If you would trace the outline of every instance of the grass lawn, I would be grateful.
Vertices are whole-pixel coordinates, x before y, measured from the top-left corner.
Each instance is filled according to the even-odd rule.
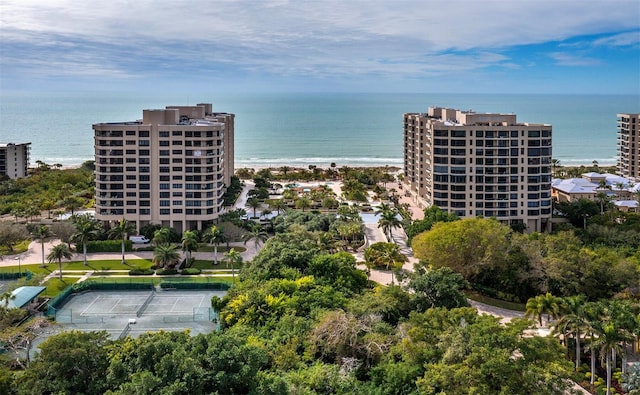
[[[86,267],[82,261],[63,262],[62,266],[63,270],[78,270],[91,271],[95,270],[99,271],[110,270],[130,270],[136,268],[146,269],[151,267],[152,263],[150,260],[140,259],[131,260],[127,261],[128,265],[123,265],[120,259],[113,260],[99,260],[89,261]],[[57,263],[47,264],[44,268],[39,264],[21,265],[21,270],[24,271],[28,270],[36,274],[43,274],[47,275],[59,268]],[[18,264],[13,266],[0,267],[0,273],[16,273],[18,270]]]
[[[93,281],[101,283],[154,283],[152,284],[157,285],[162,281],[162,277],[141,276],[119,277],[114,277],[102,275],[93,275],[86,281]]]
[[[229,269],[231,269],[231,266],[224,263],[219,260],[218,265],[214,265],[212,260],[195,260],[191,267],[196,268],[203,270]],[[233,265],[237,271],[242,265],[242,264],[238,265]]]
[[[526,311],[525,305],[517,303],[505,301],[485,296],[475,292],[468,291],[464,293],[469,299],[492,306],[510,310],[518,311],[522,312]]]
[[[89,281],[92,281],[108,283],[135,283],[148,282],[157,285],[164,281],[203,283],[231,283],[232,279],[232,275],[221,277],[209,277],[187,276],[182,276],[178,275],[174,276],[141,276],[119,277],[100,276],[96,275],[90,277]]]
[[[49,279],[46,283],[42,284],[47,287],[44,292],[40,296],[53,297],[57,296],[62,290],[78,281],[78,278],[70,277],[63,277],[63,282],[57,277]]]
[[[23,253],[27,251],[31,241],[30,239],[27,239],[23,241],[13,245],[13,250],[11,254],[9,256],[8,251],[9,253],[8,249],[4,246],[0,247],[0,254],[4,255],[8,257],[8,259],[12,259],[19,254]]]

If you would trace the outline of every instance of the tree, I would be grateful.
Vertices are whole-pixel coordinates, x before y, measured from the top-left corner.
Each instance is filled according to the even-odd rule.
[[[383,202],[379,207],[376,208],[376,213],[381,216],[378,222],[378,227],[381,228],[387,237],[389,242],[393,242],[392,230],[401,226],[401,221],[397,218],[398,214],[397,210],[393,209]]]
[[[39,241],[41,245],[42,263],[42,267],[45,267],[45,259],[44,244],[46,240],[52,236],[52,233],[49,227],[45,225],[39,225],[33,230],[32,235],[34,239]]]
[[[235,267],[241,265],[243,260],[242,256],[239,252],[232,248],[229,251],[224,253],[224,259],[227,264],[231,266],[232,272],[232,284],[235,284]]]
[[[122,264],[126,264],[125,259],[125,242],[128,236],[135,231],[135,224],[123,218],[117,222],[115,226],[109,230],[109,237],[113,239],[121,239]]]
[[[29,235],[27,229],[24,225],[20,224],[15,224],[8,221],[0,221],[0,245],[6,247],[9,253],[13,253],[13,246],[17,243],[23,240],[28,239]]]
[[[155,229],[152,240],[153,244],[157,245],[164,244],[171,242],[171,232],[170,228],[164,227],[161,228],[156,230]]]
[[[72,216],[74,215],[74,211],[82,207],[83,201],[81,198],[74,196],[69,196],[65,198],[64,197],[63,203],[66,209],[70,211]]]
[[[547,313],[547,321],[550,322],[552,317],[557,318],[560,307],[560,298],[556,297],[550,293],[545,293],[547,294],[537,296],[528,300],[526,306],[525,317],[529,318],[535,315],[538,319],[540,327],[543,325],[542,320],[542,315]]]
[[[560,306],[560,318],[553,325],[553,329],[552,333],[555,335],[561,335],[565,340],[567,348],[569,345],[567,335],[571,334],[575,342],[575,366],[576,370],[580,367],[581,353],[581,335],[586,334],[589,328],[588,320],[584,310],[584,305],[586,301],[583,296],[574,296],[561,299]]]
[[[218,250],[218,245],[226,240],[222,231],[222,230],[214,225],[212,225],[203,235],[203,241],[214,245],[214,258],[213,262],[216,266],[218,263],[218,258],[217,254]]]
[[[262,242],[263,243],[268,239],[268,235],[264,228],[258,224],[253,224],[248,231],[247,231],[242,235],[242,239],[245,245],[246,245],[248,241],[253,240],[255,245],[256,251]]]
[[[253,218],[256,218],[256,210],[262,206],[262,204],[257,197],[253,197],[247,200],[247,206],[253,209]]]
[[[307,274],[312,275],[318,284],[331,286],[335,289],[347,295],[352,295],[361,293],[364,289],[368,287],[368,277],[365,271],[361,270],[356,267],[356,261],[353,255],[345,252],[339,252],[334,254],[320,254],[315,256],[309,264]]]
[[[391,270],[391,283],[394,284],[394,270],[400,269],[407,259],[400,251],[400,248],[397,244],[391,243],[378,242],[373,244],[365,250],[364,255],[366,265],[371,268],[376,268],[383,267],[387,270]]]
[[[436,223],[430,230],[415,237],[412,242],[412,247],[417,258],[427,262],[434,267],[449,267],[463,275],[467,280],[471,281],[482,272],[486,270],[503,266],[506,260],[510,245],[512,230],[494,219],[474,218],[469,218],[457,221]]]
[[[74,222],[75,229],[75,233],[72,235],[72,239],[78,244],[82,245],[84,266],[88,266],[87,257],[87,243],[92,240],[96,239],[98,234],[98,223],[93,217],[88,214],[80,216],[76,216]]]
[[[624,350],[621,345],[622,342],[630,340],[630,335],[616,327],[615,323],[611,322],[607,322],[598,332],[594,344],[595,347],[599,349],[599,353],[606,366],[606,395],[611,395],[612,362],[612,355],[617,354],[623,354]]]
[[[571,223],[576,228],[586,227],[586,219],[597,215],[600,211],[597,203],[588,199],[579,199],[574,202],[561,202],[555,205],[555,208],[563,214]]]
[[[600,214],[603,214],[605,210],[605,207],[608,206],[609,202],[609,197],[606,192],[602,191],[598,191],[596,195],[596,199],[598,202],[600,206]]]
[[[60,243],[54,246],[53,246],[47,257],[48,262],[51,263],[57,260],[59,267],[59,278],[62,282],[63,277],[62,274],[62,259],[71,259],[73,255],[71,251],[68,246],[64,243]]]
[[[155,247],[153,253],[153,262],[156,267],[162,268],[166,267],[169,268],[173,268],[180,259],[180,255],[178,251],[176,246],[166,243],[160,244]]]
[[[187,265],[191,265],[191,256],[192,252],[198,248],[198,234],[194,231],[184,231],[181,242],[181,247],[183,252],[187,252]]]
[[[305,209],[312,207],[311,206],[311,202],[309,198],[305,196],[303,196],[295,200],[295,207],[302,210],[304,213]]]
[[[407,275],[408,281],[404,287],[410,295],[411,303],[414,311],[423,312],[430,308],[439,307],[444,307],[449,309],[470,306],[466,298],[462,291],[468,284],[461,275],[446,267],[431,270],[427,270],[423,265],[415,265],[415,271]]]
[[[62,221],[58,222],[54,222],[51,226],[51,230],[53,235],[57,238],[66,243],[71,248],[71,243],[76,230],[74,223],[71,221]]]
[[[106,331],[92,332],[68,331],[50,337],[39,346],[40,352],[37,358],[30,365],[21,378],[17,382],[17,394],[79,394],[94,395],[103,394],[108,390],[106,372],[109,365],[108,349],[104,346],[109,343],[109,336]]]

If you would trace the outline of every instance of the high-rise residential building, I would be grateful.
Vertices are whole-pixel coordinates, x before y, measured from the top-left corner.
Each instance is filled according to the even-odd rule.
[[[462,218],[479,216],[493,217],[506,224],[524,227],[528,232],[548,230],[552,216],[551,189],[552,126],[548,124],[517,123],[515,114],[478,113],[447,108],[430,107],[427,113],[404,113],[404,183],[414,200],[426,207],[434,205],[448,212],[455,213]]]
[[[640,114],[617,114],[618,142],[618,162],[617,166],[619,175],[636,180],[640,179]]]
[[[30,142],[28,143],[0,143],[0,177],[5,176],[11,179],[15,179],[27,176],[30,159]]]
[[[137,230],[148,224],[158,224],[164,227],[171,227],[179,232],[195,229],[203,229],[217,219],[222,210],[223,196],[234,172],[234,114],[213,112],[211,104],[198,104],[194,106],[168,106],[164,109],[144,110],[142,120],[127,122],[93,124],[95,144],[95,170],[96,218],[106,222],[116,221],[123,218],[136,224]]]

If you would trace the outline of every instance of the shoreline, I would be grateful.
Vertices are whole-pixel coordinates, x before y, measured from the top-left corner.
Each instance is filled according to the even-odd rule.
[[[371,158],[370,161],[364,160],[355,160],[351,162],[347,160],[339,161],[326,160],[310,161],[304,161],[299,158],[291,158],[291,162],[284,159],[271,162],[265,162],[260,160],[250,161],[243,160],[234,163],[234,170],[246,168],[252,168],[257,170],[269,168],[270,169],[278,169],[286,166],[295,169],[307,169],[311,166],[316,166],[317,168],[324,169],[330,168],[333,162],[336,170],[343,167],[362,168],[383,168],[385,167],[403,169],[404,163],[396,161],[390,162],[378,161],[378,158]],[[559,167],[566,168],[593,167],[593,160],[573,160],[569,163],[565,163],[560,159]],[[617,162],[602,162],[598,161],[598,167],[603,168],[613,167],[617,166]],[[76,169],[81,167],[82,163],[76,164],[63,164],[59,169]],[[36,169],[38,165],[30,164],[29,169]]]

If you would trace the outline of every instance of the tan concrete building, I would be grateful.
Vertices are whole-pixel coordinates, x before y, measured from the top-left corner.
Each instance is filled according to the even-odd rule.
[[[517,123],[516,114],[494,114],[435,107],[430,107],[427,113],[404,113],[404,185],[416,201],[425,207],[433,205],[464,218],[480,216],[496,218],[509,225],[524,224],[528,232],[548,230],[551,218],[551,182],[552,126],[548,124]]]
[[[179,232],[194,229],[203,229],[217,219],[222,209],[222,197],[234,172],[234,114],[214,113],[211,104],[198,104],[194,106],[171,106],[157,110],[144,110],[142,121],[94,124],[96,195],[96,218],[105,222],[116,221],[124,218],[136,224],[137,229],[148,224],[159,224],[166,227],[172,227]]]
[[[11,179],[15,179],[27,176],[30,162],[30,142],[28,143],[0,143],[0,176],[6,176]]]
[[[640,114],[617,114],[618,142],[618,162],[617,166],[619,175],[630,178],[636,179],[640,179]]]

